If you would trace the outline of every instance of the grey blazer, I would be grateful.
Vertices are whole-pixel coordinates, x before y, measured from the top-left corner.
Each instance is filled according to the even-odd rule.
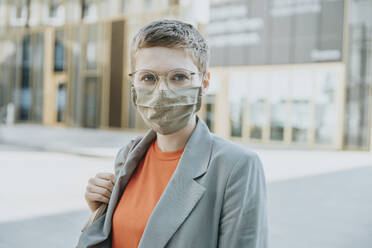
[[[187,143],[178,165],[148,221],[138,247],[143,248],[243,248],[267,248],[268,242],[267,197],[265,178],[261,162],[257,154],[227,140],[219,137],[211,133],[205,123],[197,115],[197,125]],[[111,247],[111,229],[113,212],[130,178],[140,161],[146,153],[148,147],[156,137],[156,132],[150,129],[143,138],[129,154],[125,163],[123,162],[133,141],[118,151],[115,161],[115,173],[117,177],[106,212],[82,232],[78,244],[78,248],[93,247],[99,247],[106,248]]]

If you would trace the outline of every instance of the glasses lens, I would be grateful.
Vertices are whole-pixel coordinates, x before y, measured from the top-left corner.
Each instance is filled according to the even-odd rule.
[[[139,88],[148,89],[150,90],[154,88],[156,84],[157,78],[156,80],[156,76],[154,73],[147,71],[138,71],[134,74],[133,83],[134,87]]]
[[[176,71],[171,71],[168,73],[168,77],[167,80],[170,88],[176,89],[190,87],[192,84],[192,76],[191,72],[187,71],[179,70],[174,70]]]

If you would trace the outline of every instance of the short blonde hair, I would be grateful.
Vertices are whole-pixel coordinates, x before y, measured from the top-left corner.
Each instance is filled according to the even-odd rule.
[[[135,56],[137,51],[142,48],[158,47],[175,48],[183,48],[190,56],[200,72],[205,74],[208,70],[210,57],[210,53],[208,45],[204,38],[194,26],[190,24],[177,20],[162,19],[160,20],[154,21],[141,28],[134,37],[131,44],[130,56],[131,58],[131,69],[134,70],[135,66]]]

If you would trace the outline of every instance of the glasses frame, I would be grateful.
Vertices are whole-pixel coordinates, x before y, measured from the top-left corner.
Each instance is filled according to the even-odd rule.
[[[194,76],[197,75],[202,75],[201,80],[201,84],[203,83],[204,75],[204,73],[197,71],[199,72],[195,72],[187,69],[181,68],[177,68],[168,71],[164,73],[159,73],[151,70],[145,69],[138,70],[128,74],[131,85],[131,87],[136,88],[134,85],[134,81],[133,77],[134,77],[136,73],[141,72],[148,72],[154,75],[156,80],[154,88],[149,91],[152,92],[159,86],[160,77],[164,77],[164,81],[166,85],[167,88],[172,91],[175,92],[175,90],[169,86],[168,81],[168,74],[175,71],[186,71],[190,73],[191,75],[191,86],[194,82]],[[189,87],[184,87],[187,88]]]

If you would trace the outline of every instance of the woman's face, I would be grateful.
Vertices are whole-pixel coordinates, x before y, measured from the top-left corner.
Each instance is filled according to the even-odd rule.
[[[144,48],[140,49],[136,54],[135,63],[135,71],[143,69],[150,70],[159,73],[165,73],[171,70],[180,68],[189,70],[194,72],[198,72],[198,69],[191,58],[188,55],[184,49],[179,48],[179,49],[160,47],[153,47],[149,48]],[[209,85],[209,73],[208,71],[207,76],[208,79],[204,79],[203,84],[203,94]],[[166,85],[162,79],[159,83],[159,90],[166,89]],[[195,81],[200,82],[201,78],[197,75],[195,75]]]

